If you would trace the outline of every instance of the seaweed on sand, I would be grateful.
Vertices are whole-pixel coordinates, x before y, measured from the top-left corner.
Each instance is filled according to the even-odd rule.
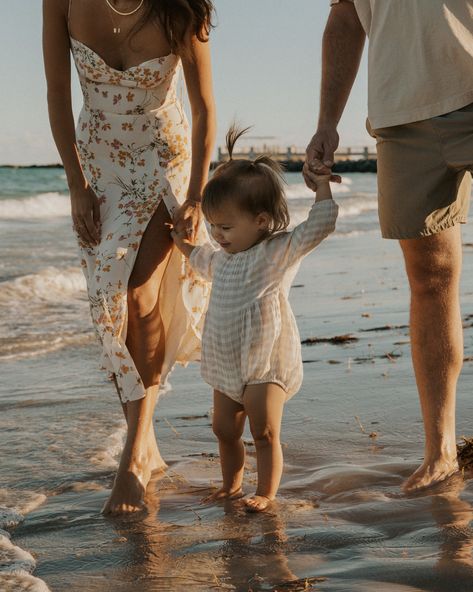
[[[301,341],[302,345],[311,345],[319,343],[330,343],[335,345],[356,342],[360,339],[351,334],[345,334],[343,335],[325,338],[310,337]]]
[[[462,436],[463,443],[457,444],[457,456],[460,469],[473,469],[473,438],[469,438]]]

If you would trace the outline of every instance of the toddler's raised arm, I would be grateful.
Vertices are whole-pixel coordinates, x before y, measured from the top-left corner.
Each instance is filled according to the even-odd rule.
[[[322,184],[306,220],[289,232],[279,234],[267,241],[267,256],[272,263],[280,265],[284,268],[291,266],[311,251],[325,238],[335,230],[335,225],[338,213],[338,206],[331,197],[330,190]]]

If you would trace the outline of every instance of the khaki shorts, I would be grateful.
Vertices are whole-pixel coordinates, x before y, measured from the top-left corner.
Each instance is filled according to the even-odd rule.
[[[434,234],[460,223],[465,223],[467,219],[471,189],[471,174],[473,170],[473,103],[462,109],[426,120],[402,125],[372,130],[367,123],[368,132],[377,140],[378,170],[379,217],[383,237],[395,239],[419,238]]]

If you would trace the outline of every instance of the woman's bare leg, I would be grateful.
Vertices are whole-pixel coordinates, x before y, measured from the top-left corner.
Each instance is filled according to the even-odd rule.
[[[153,416],[158,394],[161,371],[164,357],[165,337],[158,304],[162,267],[166,265],[172,244],[168,224],[171,219],[162,201],[145,230],[128,286],[128,323],[126,344],[146,388],[146,396],[140,400],[123,403],[123,408],[127,424],[127,437],[110,497],[103,510],[107,513],[118,514],[140,510],[143,506],[146,488],[153,471],[166,466],[159,452],[154,433]]]
[[[244,407],[249,419],[251,432],[254,439],[256,451],[258,480],[256,494],[245,501],[249,511],[264,511],[275,497],[280,484],[283,466],[283,458],[280,440],[280,433],[283,409],[286,398],[286,393],[279,385],[272,383],[264,383],[264,384],[248,385],[245,389],[243,397]]]
[[[152,420],[148,434],[148,454],[151,459],[150,464],[151,472],[163,470],[166,466],[166,465],[162,458],[158,448],[153,421]],[[125,419],[128,425],[127,410],[127,405],[123,403],[121,404]],[[114,381],[118,393],[119,392],[118,385],[115,378]]]
[[[222,487],[203,501],[215,501],[221,499],[242,497],[241,489],[243,477],[245,457],[245,449],[241,438],[246,417],[245,411],[242,405],[234,401],[219,391],[214,391],[213,430],[218,439],[223,483]]]

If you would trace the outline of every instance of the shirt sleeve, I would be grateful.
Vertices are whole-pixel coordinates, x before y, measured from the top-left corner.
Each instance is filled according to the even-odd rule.
[[[213,248],[210,244],[206,243],[206,244],[195,247],[192,252],[189,258],[189,263],[193,270],[208,281],[212,281],[213,272],[216,260],[220,251]]]
[[[316,247],[325,238],[335,230],[335,225],[338,214],[338,205],[331,199],[314,203],[306,220],[297,226],[291,231],[277,235],[267,241],[267,256],[273,265],[279,265],[284,269],[292,265],[302,258]]]

